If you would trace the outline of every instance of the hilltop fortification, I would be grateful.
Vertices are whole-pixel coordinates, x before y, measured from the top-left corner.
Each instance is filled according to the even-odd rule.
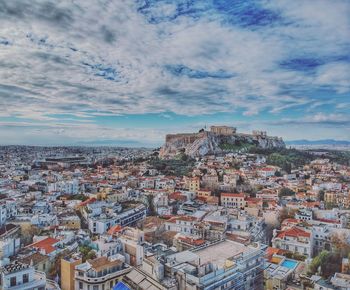
[[[284,148],[285,144],[282,138],[278,137],[267,136],[266,131],[258,131],[254,130],[252,134],[238,133],[236,127],[220,126],[211,126],[210,131],[201,130],[197,133],[190,133],[170,134],[166,135],[166,141],[160,152],[160,156],[164,158],[170,158],[180,153],[184,153],[189,156],[194,157],[202,156],[210,154],[218,154],[231,151],[235,151],[253,146],[265,149],[280,148]]]

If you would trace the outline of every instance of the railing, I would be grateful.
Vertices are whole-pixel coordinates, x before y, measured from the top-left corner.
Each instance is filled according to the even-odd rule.
[[[61,290],[60,286],[54,281],[49,279],[47,279],[46,282],[46,290]]]
[[[84,275],[86,276],[80,276],[76,274],[75,277],[76,279],[81,280],[88,282],[99,282],[108,281],[109,279],[121,276],[131,271],[131,269],[133,268],[129,267],[113,273],[110,273],[100,277],[91,277]]]

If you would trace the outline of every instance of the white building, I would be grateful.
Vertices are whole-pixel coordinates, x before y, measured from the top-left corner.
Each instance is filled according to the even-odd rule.
[[[6,238],[8,239],[0,240],[0,259],[9,258],[9,257],[14,255],[19,251],[20,247],[20,238]]]
[[[76,266],[75,269],[75,290],[112,290],[113,288],[124,275],[131,271],[131,267],[124,263],[124,257],[120,255],[116,255],[111,257],[100,257],[92,260],[88,260],[84,263]]]
[[[136,222],[145,218],[146,216],[146,207],[142,204],[139,205],[121,212],[120,213],[106,210],[102,213],[92,214],[87,215],[88,226],[90,231],[94,234],[103,234],[114,225],[128,226]]]
[[[7,210],[5,202],[1,202],[0,205],[0,226],[4,225],[7,219]]]
[[[285,250],[303,255],[311,258],[313,254],[313,236],[311,231],[311,233],[296,227],[288,228],[279,231],[274,230],[273,234],[272,245],[273,247]]]
[[[165,224],[165,229],[168,231],[172,231],[180,233],[189,234],[193,234],[194,232],[194,225],[197,221],[197,219],[191,216],[179,216],[168,220]]]
[[[39,272],[34,270],[34,268],[26,264],[15,261],[0,268],[0,273],[1,277],[0,282],[1,283],[0,288],[3,290],[37,290],[54,289],[58,290],[60,289],[58,285],[52,281],[47,280],[45,273]]]

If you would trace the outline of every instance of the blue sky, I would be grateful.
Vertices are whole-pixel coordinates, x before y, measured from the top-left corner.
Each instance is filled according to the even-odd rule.
[[[350,17],[350,2],[346,0],[312,1],[233,1],[229,0],[195,1],[148,1],[28,0],[0,0],[0,144],[6,144],[71,145],[110,141],[116,144],[157,146],[163,142],[166,133],[199,131],[202,127],[218,124],[237,126],[239,131],[248,132],[254,129],[264,129],[287,140],[300,139],[350,139]]]

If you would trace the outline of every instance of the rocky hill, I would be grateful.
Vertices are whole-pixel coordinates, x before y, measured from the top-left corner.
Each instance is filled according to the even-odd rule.
[[[194,157],[202,156],[210,154],[218,154],[228,152],[232,152],[245,150],[253,146],[264,149],[281,148],[285,148],[285,144],[282,138],[267,136],[265,132],[255,131],[251,134],[236,133],[234,128],[234,132],[230,134],[221,134],[216,132],[206,131],[201,131],[197,133],[173,134],[166,135],[166,141],[160,152],[160,157],[165,158],[171,158],[181,153],[183,153],[189,156]]]

